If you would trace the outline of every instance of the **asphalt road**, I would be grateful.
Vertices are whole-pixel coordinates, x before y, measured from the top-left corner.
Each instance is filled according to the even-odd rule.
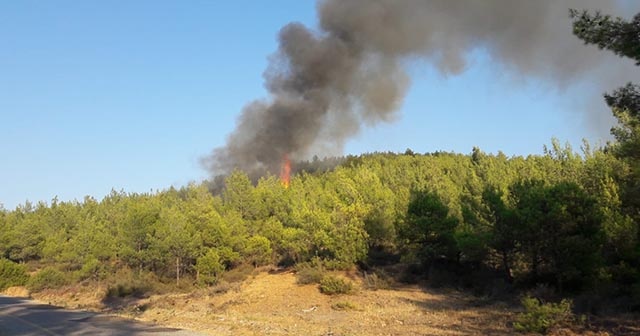
[[[104,336],[109,335],[138,336],[194,336],[201,335],[194,332],[164,327],[136,321],[89,312],[73,311],[24,299],[0,296],[0,336],[64,336],[91,335]]]

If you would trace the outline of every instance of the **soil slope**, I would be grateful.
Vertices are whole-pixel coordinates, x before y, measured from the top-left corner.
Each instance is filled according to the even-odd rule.
[[[513,315],[507,307],[496,304],[484,305],[469,296],[454,292],[442,293],[427,292],[417,287],[404,287],[391,290],[360,290],[352,295],[328,296],[320,293],[316,285],[297,285],[294,273],[274,274],[263,273],[222,294],[200,292],[184,295],[156,296],[139,303],[144,310],[138,317],[145,320],[202,331],[214,335],[475,335],[480,334],[509,335],[514,332],[507,326]]]

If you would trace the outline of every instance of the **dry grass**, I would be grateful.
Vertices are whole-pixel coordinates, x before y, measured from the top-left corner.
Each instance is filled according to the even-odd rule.
[[[95,311],[103,311],[105,308],[101,301],[104,297],[107,289],[104,287],[100,287],[76,285],[53,289],[47,289],[37,292],[31,293],[31,297],[39,301],[62,307],[73,309],[81,309]]]
[[[192,295],[173,296],[173,301],[163,297],[150,297],[149,308],[139,317],[146,320],[198,330],[215,335],[323,335],[327,334],[338,335],[466,335],[478,334],[509,335],[513,332],[507,325],[513,314],[505,307],[498,306],[474,307],[469,297],[461,294],[437,294],[425,292],[416,286],[392,290],[361,291],[356,295],[332,297],[321,294],[317,285],[298,285],[293,273],[275,274],[264,273],[243,284],[241,288],[218,295]],[[355,309],[336,310],[335,307],[346,301]]]
[[[446,290],[426,290],[417,286],[397,287],[393,289],[361,290],[352,295],[330,296],[321,294],[317,284],[301,285],[296,283],[296,276],[291,272],[272,274],[263,272],[241,283],[236,283],[223,290],[212,288],[197,290],[188,294],[173,294],[157,295],[129,302],[119,313],[169,326],[190,329],[213,335],[331,335],[336,336],[361,335],[515,335],[511,323],[516,315],[514,307],[499,303],[481,302],[467,294]],[[73,308],[90,308],[94,310],[112,311],[113,307],[107,307],[101,300],[106,290],[79,286],[33,294],[36,299]],[[556,330],[551,334],[564,336],[583,335],[634,335],[629,333]],[[627,325],[625,331],[638,332],[629,322],[631,317],[605,330],[621,330],[619,325]],[[341,273],[359,286],[363,286],[362,280],[353,274]]]
[[[16,297],[29,298],[31,295],[30,291],[25,287],[23,286],[14,286],[7,288],[1,293],[8,296]]]

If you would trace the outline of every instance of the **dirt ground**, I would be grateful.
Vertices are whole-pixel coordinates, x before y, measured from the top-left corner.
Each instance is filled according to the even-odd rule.
[[[484,308],[472,307],[465,297],[427,293],[417,288],[404,288],[396,290],[360,291],[356,294],[331,297],[320,293],[316,285],[297,285],[295,276],[291,273],[279,274],[267,274],[263,273],[235,290],[219,295],[195,298],[190,296],[176,297],[172,301],[161,298],[150,298],[150,307],[142,314],[141,318],[195,329],[217,335],[453,335],[476,334],[483,328],[488,334],[505,335],[512,333],[507,326],[510,315],[508,310],[493,306]],[[173,309],[176,305],[184,307],[184,311]]]
[[[155,295],[148,298],[126,302],[126,308],[114,312],[165,325],[189,329],[213,335],[420,335],[512,335],[514,330],[508,325],[513,318],[512,308],[499,304],[486,304],[469,296],[451,291],[434,292],[411,286],[375,291],[361,289],[350,295],[329,296],[320,293],[317,285],[298,285],[292,271],[278,274],[262,273],[242,283],[229,285],[224,293],[219,290],[200,290],[187,294]],[[45,292],[34,294],[35,298],[45,302],[69,307],[102,311],[114,308],[100,301],[104,294],[103,290],[82,293],[77,289],[64,292]],[[352,278],[357,284],[360,279]]]
[[[317,285],[300,285],[296,283],[296,277],[292,272],[274,273],[263,272],[243,282],[212,289],[202,289],[186,294],[155,295],[142,299],[132,299],[116,302],[103,302],[104,289],[95,290],[88,287],[80,287],[37,293],[32,297],[44,302],[67,307],[114,313],[121,316],[127,316],[168,326],[189,329],[212,335],[314,335],[323,336],[376,335],[512,335],[516,333],[511,326],[518,308],[504,303],[485,301],[457,291],[425,289],[418,286],[404,286],[386,290],[371,290],[361,289],[350,295],[329,296],[320,293]],[[558,330],[554,335],[633,335],[633,333],[583,332],[576,333],[568,330]],[[354,276],[350,279],[359,287],[359,278]]]

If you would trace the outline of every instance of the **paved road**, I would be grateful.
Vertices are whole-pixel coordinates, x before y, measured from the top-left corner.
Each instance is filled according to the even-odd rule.
[[[102,336],[111,335],[134,336],[196,336],[200,334],[188,331],[170,328],[114,317],[89,312],[73,311],[24,299],[0,296],[0,336],[60,336],[93,335]]]

